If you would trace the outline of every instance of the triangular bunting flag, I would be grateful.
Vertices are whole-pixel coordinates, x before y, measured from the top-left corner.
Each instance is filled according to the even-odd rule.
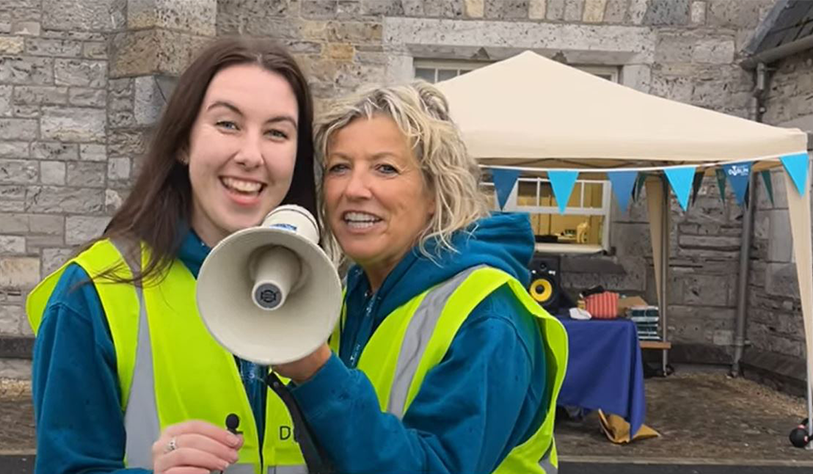
[[[715,169],[716,178],[722,203],[725,205],[726,201],[725,195],[726,187],[726,179],[725,174],[723,170],[719,168]]]
[[[743,205],[745,200],[745,196],[748,188],[752,164],[750,163],[743,163],[727,164],[723,165],[723,169],[732,187],[739,205]]]
[[[565,210],[574,186],[578,176],[578,171],[551,170],[547,173],[552,186],[554,195],[558,205],[561,214],[563,214]]]
[[[774,200],[771,171],[765,170],[760,173],[762,177],[768,196],[772,206],[774,206]]]
[[[508,169],[502,169],[496,168],[491,170],[493,182],[497,193],[498,202],[500,210],[503,209],[517,181],[520,174],[520,170]]]
[[[693,206],[695,202],[703,181],[704,175],[705,173],[703,171],[695,173],[692,186],[692,194],[691,203]]]
[[[688,202],[691,190],[694,174],[696,167],[694,166],[687,166],[685,167],[678,167],[664,168],[664,172],[668,179],[674,193],[684,211],[688,210]]]
[[[798,153],[798,154],[782,156],[780,159],[786,171],[792,179],[798,191],[804,195],[809,167],[809,157],[807,153]]]
[[[633,189],[636,183],[637,171],[614,171],[607,173],[612,189],[615,194],[618,201],[618,204],[622,212],[626,212],[628,207],[629,200],[632,194]]]

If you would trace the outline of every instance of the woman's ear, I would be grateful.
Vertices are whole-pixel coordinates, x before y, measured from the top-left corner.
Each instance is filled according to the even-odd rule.
[[[177,160],[181,163],[186,166],[188,166],[189,162],[189,154],[186,148],[187,147],[183,147],[178,150],[177,156]]]

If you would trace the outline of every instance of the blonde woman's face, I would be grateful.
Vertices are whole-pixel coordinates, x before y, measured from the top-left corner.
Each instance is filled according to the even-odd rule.
[[[329,142],[324,180],[324,195],[328,224],[345,254],[367,271],[385,276],[413,246],[421,233],[426,229],[434,212],[435,204],[433,195],[424,181],[419,165],[407,139],[392,119],[385,116],[375,116],[371,119],[358,118],[334,134]]]

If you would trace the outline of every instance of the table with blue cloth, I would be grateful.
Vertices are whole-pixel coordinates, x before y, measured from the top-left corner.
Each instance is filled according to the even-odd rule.
[[[579,407],[589,410],[601,409],[605,412],[623,417],[630,425],[630,432],[633,436],[644,422],[646,408],[643,375],[643,362],[635,324],[627,319],[593,320],[577,320],[565,317],[559,317],[569,336],[569,359],[566,376],[558,400],[558,405]]]

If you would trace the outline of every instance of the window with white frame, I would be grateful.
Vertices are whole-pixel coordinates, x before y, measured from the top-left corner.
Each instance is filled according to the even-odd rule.
[[[560,214],[549,180],[539,177],[521,177],[513,194],[506,208],[518,212],[526,212],[530,214],[531,222],[538,242],[543,244],[575,246],[588,249],[609,249],[611,188],[609,180],[577,179],[564,214]],[[489,64],[483,61],[445,61],[416,59],[414,63],[415,77],[433,83],[453,78]],[[618,82],[618,68],[601,66],[574,66],[584,71],[614,82]],[[492,182],[485,182],[484,186],[493,208],[497,209],[496,193]]]

